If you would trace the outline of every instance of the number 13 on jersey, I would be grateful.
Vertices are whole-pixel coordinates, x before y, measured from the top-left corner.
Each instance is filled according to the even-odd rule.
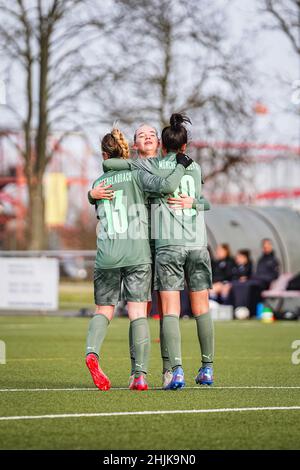
[[[128,228],[127,208],[124,203],[123,196],[123,190],[117,190],[114,194],[114,199],[110,201],[111,200],[104,200],[104,207],[106,215],[107,222],[108,228],[108,235],[113,236],[116,234],[121,234],[126,232]]]

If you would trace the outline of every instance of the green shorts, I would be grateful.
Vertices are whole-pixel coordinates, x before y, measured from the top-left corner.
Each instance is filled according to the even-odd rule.
[[[201,291],[212,287],[212,276],[210,256],[207,248],[195,249],[189,247],[173,246],[166,246],[157,249],[156,254],[156,273],[155,286],[160,291],[173,291],[184,290],[185,279],[189,291]]]
[[[94,297],[96,305],[115,305],[118,303],[121,289],[121,284],[123,281],[123,292],[122,299],[133,302],[145,302],[151,300],[151,279],[152,273],[151,264],[146,264],[142,265],[112,269],[103,269],[95,268],[94,273]]]
[[[150,244],[151,254],[152,261],[151,270],[151,294],[153,291],[158,289],[155,287],[155,246]],[[119,301],[124,301],[126,300],[124,296],[124,290],[122,286],[121,289],[121,293],[120,291]],[[152,296],[150,300],[151,302],[152,298]]]

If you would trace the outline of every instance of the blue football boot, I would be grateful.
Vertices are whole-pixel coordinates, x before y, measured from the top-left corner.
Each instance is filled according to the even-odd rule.
[[[204,366],[199,369],[199,372],[196,378],[195,377],[195,382],[200,385],[212,385],[214,380],[213,375],[213,367],[211,366]]]
[[[172,376],[172,380],[167,385],[162,388],[165,390],[174,390],[183,388],[185,385],[184,377],[184,373],[182,367],[178,367],[173,371]]]

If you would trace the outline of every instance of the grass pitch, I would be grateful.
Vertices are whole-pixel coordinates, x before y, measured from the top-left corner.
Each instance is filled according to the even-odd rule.
[[[199,364],[199,351],[195,322],[191,320],[181,321],[183,356],[187,388],[180,391],[160,391],[161,378],[160,347],[154,340],[158,335],[158,322],[151,319],[152,351],[148,381],[151,388],[148,392],[127,391],[129,371],[128,342],[128,319],[116,319],[112,322],[103,348],[101,366],[111,379],[113,388],[106,393],[95,389],[84,361],[85,342],[88,320],[83,318],[13,317],[0,317],[0,340],[6,341],[7,363],[0,366],[0,449],[7,449],[200,449],[300,449],[300,365],[292,365],[292,343],[300,338],[300,322],[277,322],[268,325],[253,321],[216,322],[215,386],[211,387],[197,387],[194,380]]]

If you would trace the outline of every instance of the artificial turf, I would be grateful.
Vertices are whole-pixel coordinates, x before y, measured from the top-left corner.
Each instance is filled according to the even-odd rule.
[[[116,318],[111,324],[102,352],[101,366],[111,379],[113,389],[107,392],[96,391],[84,362],[85,342],[88,320],[84,318],[0,316],[0,340],[6,341],[7,363],[0,365],[0,389],[27,389],[23,391],[0,391],[0,416],[21,416],[87,413],[182,410],[222,409],[300,406],[300,364],[292,364],[292,343],[300,338],[300,322],[278,321],[272,324],[263,324],[257,321],[216,322],[215,386],[211,387],[196,387],[194,380],[199,364],[199,350],[194,320],[181,320],[183,359],[187,388],[180,391],[165,391],[158,389],[161,385],[160,345],[156,342],[159,321],[151,320],[152,350],[148,382],[151,390],[145,392],[127,391],[129,371],[128,342],[128,319]],[[111,416],[0,421],[0,449],[246,449],[300,449],[300,409],[289,410],[262,410],[250,411],[156,415]],[[28,391],[40,388],[88,388],[88,390]],[[258,386],[283,388],[249,388]]]

